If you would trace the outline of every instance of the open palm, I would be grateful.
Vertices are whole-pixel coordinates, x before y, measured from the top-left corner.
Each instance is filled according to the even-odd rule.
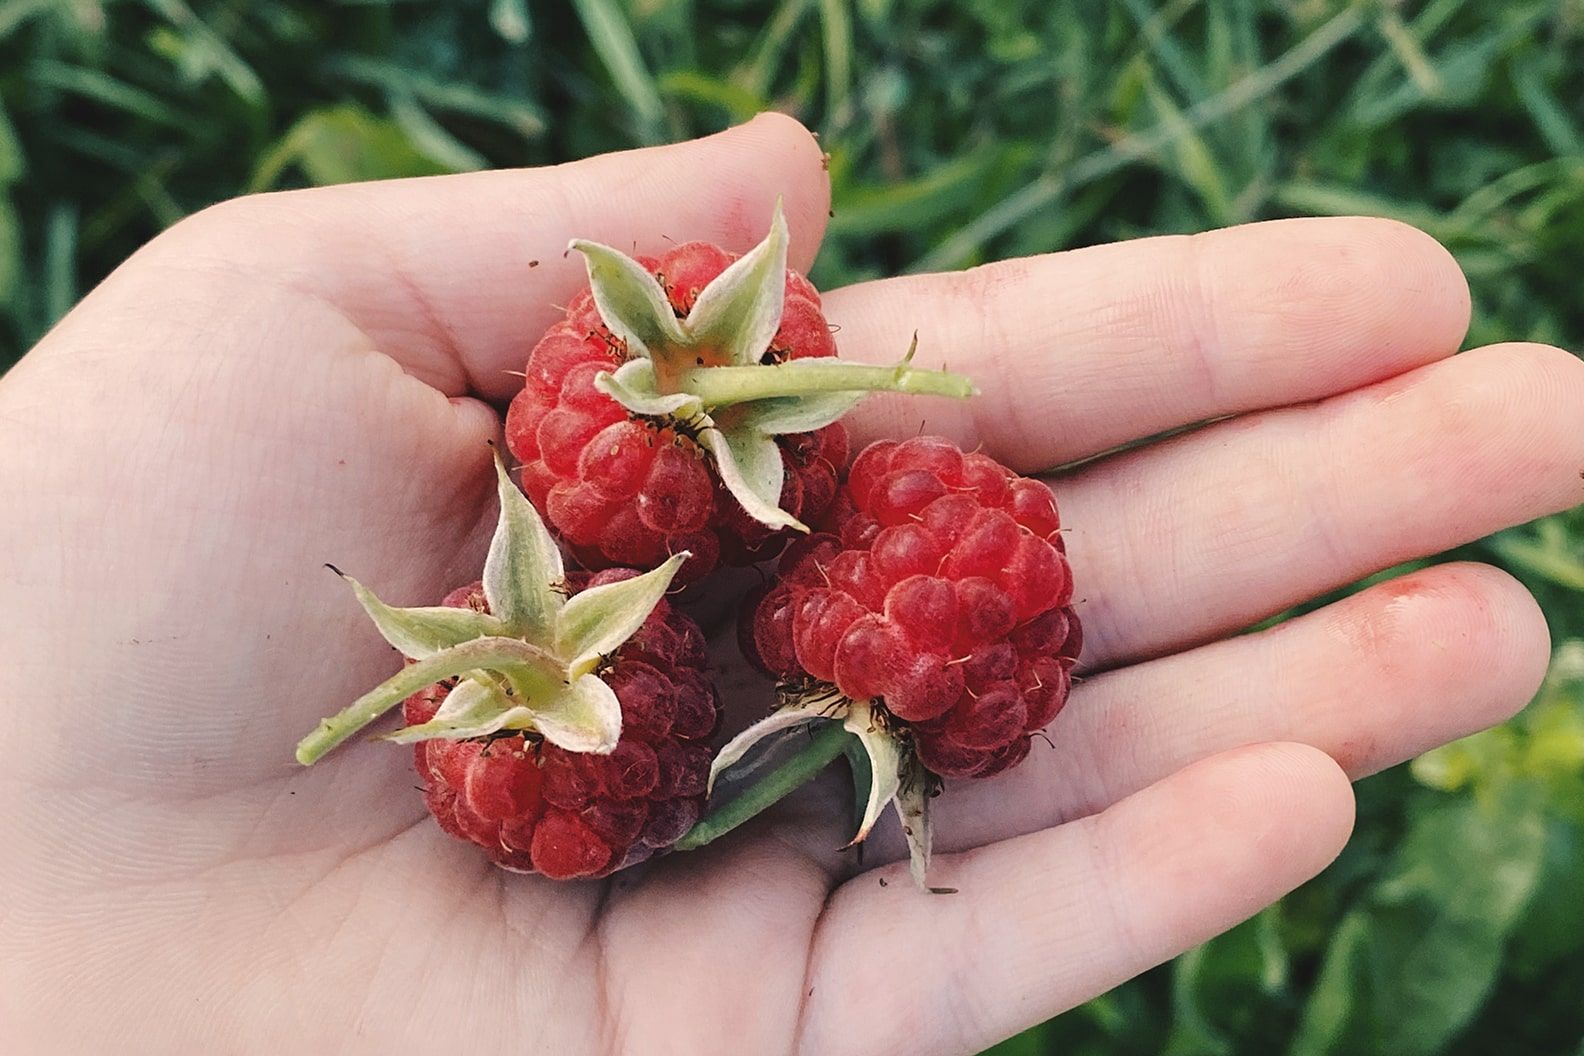
[[[955,784],[937,804],[937,879],[960,893],[925,896],[910,886],[897,833],[878,831],[863,862],[840,852],[843,810],[808,796],[716,844],[600,883],[557,884],[501,871],[427,821],[405,751],[360,742],[306,771],[291,761],[300,734],[389,672],[393,659],[324,562],[333,560],[399,604],[423,604],[476,575],[494,516],[490,441],[531,344],[582,280],[561,249],[574,233],[646,252],[697,237],[745,250],[784,196],[799,268],[813,260],[828,206],[818,147],[793,121],[771,117],[708,140],[559,167],[298,192],[227,203],[176,227],[114,274],[0,384],[0,613],[0,1048],[16,1052],[655,1052],[966,1053],[1052,1015],[1234,924],[1324,867],[1349,834],[1354,778],[1506,717],[1529,698],[1546,664],[1547,630],[1527,594],[1500,571],[1464,563],[1428,567],[1257,635],[1240,629],[1360,576],[1584,500],[1584,364],[1552,348],[1507,344],[1454,357],[1468,318],[1466,285],[1447,253],[1416,231],[1378,220],[1294,221],[1118,245],[832,291],[826,301],[844,356],[889,362],[920,332],[920,362],[972,374],[985,395],[967,405],[874,398],[854,418],[859,440],[929,428],[1035,472],[1210,419],[1230,419],[1081,466],[1055,479],[1087,633],[1086,680],[1026,765],[996,780]],[[739,717],[769,701],[723,629],[719,683]]]

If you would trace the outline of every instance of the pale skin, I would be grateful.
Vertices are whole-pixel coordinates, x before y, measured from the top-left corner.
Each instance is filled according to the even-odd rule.
[[[1420,232],[1376,219],[1299,220],[1109,246],[835,290],[826,301],[844,356],[890,362],[920,333],[919,363],[969,373],[984,392],[973,404],[874,398],[854,416],[857,439],[940,431],[1031,473],[1208,418],[1231,420],[1054,477],[1088,635],[1084,681],[1025,766],[999,779],[951,786],[938,804],[935,879],[957,895],[917,893],[889,822],[861,866],[846,852],[840,787],[616,883],[557,884],[500,871],[427,820],[405,750],[361,741],[304,770],[291,759],[296,739],[396,664],[325,560],[361,577],[394,604],[426,604],[477,574],[495,512],[488,446],[530,346],[581,282],[579,261],[560,252],[574,234],[649,253],[694,237],[746,250],[784,198],[798,268],[813,261],[829,206],[818,146],[794,121],[770,116],[715,138],[560,167],[298,192],[226,203],[160,236],[97,289],[0,383],[0,612],[0,848],[0,1049],[21,1052],[406,1052],[464,1043],[470,1052],[966,1054],[1061,1011],[1228,928],[1323,869],[1349,837],[1354,779],[1513,715],[1542,679],[1548,634],[1533,599],[1502,571],[1474,564],[1439,564],[1260,634],[1237,633],[1264,617],[1371,572],[1584,501],[1584,364],[1557,349],[1514,343],[1457,355],[1470,314],[1466,283],[1448,254]],[[762,686],[729,664],[720,676],[738,720],[765,704]]]

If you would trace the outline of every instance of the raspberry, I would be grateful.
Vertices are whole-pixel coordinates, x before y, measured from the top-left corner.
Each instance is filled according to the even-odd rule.
[[[593,388],[593,377],[601,371],[614,371],[624,359],[620,341],[610,332],[585,291],[571,303],[567,322],[551,329],[529,355],[525,390],[510,403],[506,426],[506,446],[524,465],[523,486],[544,509],[554,531],[580,547],[580,555],[597,567],[656,564],[655,557],[686,549],[694,553],[681,574],[682,581],[698,580],[722,560],[742,565],[774,556],[792,534],[757,523],[713,478],[710,456],[695,439],[659,421],[630,415],[614,400]],[[798,496],[781,507],[804,521],[822,517],[831,501],[847,450],[845,429],[834,422],[814,432],[776,437],[786,455],[786,493]],[[771,361],[836,356],[836,347],[811,284],[789,270],[782,322],[766,353]],[[704,288],[737,258],[705,242],[682,243],[652,262],[651,272],[659,279],[676,314],[684,318]],[[621,508],[636,496],[637,515],[616,520]],[[712,537],[701,546],[698,534]]]
[[[703,673],[702,636],[695,623],[662,600],[643,629],[613,656],[603,677],[620,702],[624,724],[620,740],[609,755],[579,754],[517,735],[483,740],[426,740],[414,745],[415,764],[426,785],[426,803],[446,831],[480,845],[497,863],[559,879],[602,876],[614,871],[656,816],[671,840],[647,844],[661,849],[687,831],[676,819],[699,816],[710,756],[707,742],[718,726],[720,710],[717,694]],[[430,720],[449,691],[441,685],[424,688],[403,702],[404,715],[409,725]],[[464,608],[479,592],[476,584],[447,595],[444,605]],[[666,635],[667,655],[659,656],[643,646],[643,631]],[[598,577],[585,577],[581,588],[626,577],[629,570],[610,570]],[[671,770],[662,774],[662,751]]]
[[[840,416],[865,391],[897,390],[965,397],[973,390],[964,378],[913,368],[908,360],[891,368],[837,361],[837,348],[814,286],[785,266],[788,233],[779,208],[766,239],[740,258],[706,242],[683,243],[656,258],[630,258],[604,245],[573,241],[588,263],[591,286],[570,299],[565,319],[545,333],[528,357],[523,392],[510,402],[505,430],[506,445],[522,464],[522,485],[580,559],[591,568],[653,563],[656,555],[690,551],[682,579],[697,580],[719,563],[746,564],[776,556],[797,529],[824,517],[837,493],[837,480],[849,452]],[[923,473],[900,484],[889,516],[904,518],[929,499],[935,478]],[[922,470],[940,470],[955,453],[934,442],[909,441],[907,456]],[[618,515],[632,505],[637,517]]]
[[[412,745],[426,804],[444,832],[478,845],[501,866],[560,879],[604,876],[670,845],[701,812],[720,709],[719,697],[706,675],[705,638],[692,619],[671,607],[664,597],[686,555],[676,555],[648,573],[622,569],[568,573],[544,523],[496,460],[502,512],[481,580],[451,592],[437,608],[393,609],[351,580],[359,600],[387,641],[409,657],[407,666],[302,740],[296,757],[308,765],[400,702],[407,725],[388,737]],[[583,502],[592,484],[557,485],[553,495]]]
[[[1032,734],[1050,722],[1066,701],[1081,642],[1080,624],[1071,607],[1072,577],[1059,543],[1057,506],[1044,484],[1016,476],[981,453],[964,454],[945,439],[920,437],[872,444],[855,458],[821,533],[799,543],[782,557],[777,585],[754,598],[742,624],[746,653],[753,662],[789,683],[829,683],[849,699],[877,701],[910,739],[923,766],[944,777],[988,776],[1023,760]]]

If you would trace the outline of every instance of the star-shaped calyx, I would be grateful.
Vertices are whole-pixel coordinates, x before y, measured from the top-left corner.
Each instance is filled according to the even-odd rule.
[[[345,576],[380,634],[412,662],[338,714],[324,721],[297,745],[297,761],[309,765],[414,693],[447,679],[458,679],[431,720],[387,735],[388,740],[407,743],[434,738],[469,739],[504,731],[529,731],[568,751],[602,754],[613,752],[622,732],[619,700],[599,674],[602,663],[642,626],[689,555],[682,551],[646,574],[568,594],[561,554],[537,512],[511,480],[497,456],[500,515],[481,580],[488,611],[446,607],[398,608],[386,605],[358,581]]]
[[[889,391],[965,398],[974,394],[972,383],[958,375],[912,367],[913,348],[897,365],[872,366],[821,356],[775,362],[767,356],[782,318],[789,232],[778,202],[767,238],[705,285],[685,317],[677,316],[660,282],[642,264],[612,247],[576,239],[569,246],[585,256],[594,303],[609,330],[625,345],[628,360],[615,371],[599,374],[595,386],[630,412],[695,437],[710,454],[721,482],[752,518],[769,527],[807,529],[779,506],[785,468],[775,437],[816,431],[838,420],[870,391]]]

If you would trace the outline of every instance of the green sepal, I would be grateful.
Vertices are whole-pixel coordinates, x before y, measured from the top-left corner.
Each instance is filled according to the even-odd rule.
[[[843,753],[847,760],[853,783],[854,795],[852,824],[855,832],[862,825],[867,808],[870,789],[873,783],[872,770],[869,753],[858,738],[850,737],[844,748]]]
[[[899,787],[892,801],[901,825],[910,854],[910,874],[919,890],[940,894],[955,893],[955,889],[929,886],[927,877],[932,848],[932,826],[929,815],[929,776],[914,757],[904,762]]]
[[[816,431],[841,419],[869,393],[859,391],[839,391],[796,397],[773,397],[752,404],[744,409],[745,424],[767,437]]]
[[[565,599],[558,591],[564,581],[564,568],[560,551],[535,508],[510,478],[498,451],[493,458],[496,466],[500,512],[483,571],[483,591],[493,617],[513,635],[542,642],[556,625],[557,614]]]
[[[490,615],[463,608],[438,606],[432,607],[398,608],[387,605],[360,582],[330,565],[352,588],[356,597],[384,639],[405,656],[415,659],[424,659],[444,650],[477,638],[500,635],[503,629],[499,620]]]
[[[713,792],[717,780],[722,773],[739,761],[767,738],[796,727],[818,721],[844,718],[846,703],[844,699],[833,709],[832,702],[828,697],[815,700],[783,706],[739,733],[727,742],[716,755],[712,763],[707,784],[707,792]]]
[[[496,685],[473,677],[461,681],[450,691],[432,719],[426,723],[404,727],[385,735],[383,739],[396,743],[410,743],[430,739],[467,739],[489,735],[505,728],[524,728],[532,723],[533,713],[527,708],[516,704]]]
[[[785,472],[779,446],[768,436],[751,428],[726,431],[712,427],[702,431],[699,437],[714,457],[721,482],[748,514],[761,523],[773,529],[791,528],[804,533],[808,528],[778,505]]]
[[[594,302],[607,327],[627,344],[629,356],[651,358],[687,341],[658,280],[635,260],[613,248],[587,240],[573,240],[568,247],[585,257]]]
[[[565,597],[563,558],[536,511],[513,482],[497,456],[497,477],[501,511],[484,570],[484,591],[492,613],[447,607],[400,609],[386,605],[355,580],[345,576],[382,635],[414,662],[328,720],[298,743],[297,760],[309,765],[416,691],[449,678],[461,678],[430,722],[396,731],[388,737],[403,744],[430,738],[464,739],[508,729],[534,730],[550,743],[577,752],[609,753],[622,733],[620,705],[611,689],[594,673],[602,658],[618,650],[653,612],[689,554],[681,552],[646,574]]]
[[[848,846],[860,843],[868,836],[884,808],[894,800],[901,783],[902,752],[897,738],[875,719],[874,711],[869,701],[852,701],[844,721],[845,728],[858,739],[868,758],[870,780],[857,830]]]
[[[634,359],[626,362],[614,372],[601,372],[595,376],[595,387],[631,413],[647,417],[671,418],[690,423],[709,424],[702,401],[686,392],[659,393],[653,363],[647,359]]]
[[[760,362],[779,327],[783,309],[789,235],[782,207],[778,198],[767,237],[724,270],[701,291],[683,325],[690,345],[708,351],[710,363],[749,366]]]
[[[877,367],[820,356],[771,365],[763,362],[783,317],[789,233],[779,201],[765,240],[731,264],[701,290],[686,318],[678,320],[662,286],[640,263],[607,246],[578,240],[571,245],[585,256],[595,303],[608,328],[628,345],[629,362],[596,378],[595,386],[633,414],[653,418],[698,437],[715,457],[721,482],[751,517],[768,527],[807,530],[778,504],[784,471],[772,437],[820,429],[844,416],[868,391],[889,391],[966,398],[975,392],[970,380],[941,371],[915,369],[911,363],[918,339],[898,364]]]
[[[548,742],[568,751],[595,754],[609,754],[617,746],[622,726],[620,704],[613,690],[596,675],[586,674],[539,698],[533,709],[534,726]]]
[[[567,661],[569,673],[574,677],[586,674],[596,666],[602,656],[613,652],[639,629],[664,596],[678,570],[691,554],[682,550],[658,567],[635,577],[586,589],[566,601],[556,626],[554,653]]]

